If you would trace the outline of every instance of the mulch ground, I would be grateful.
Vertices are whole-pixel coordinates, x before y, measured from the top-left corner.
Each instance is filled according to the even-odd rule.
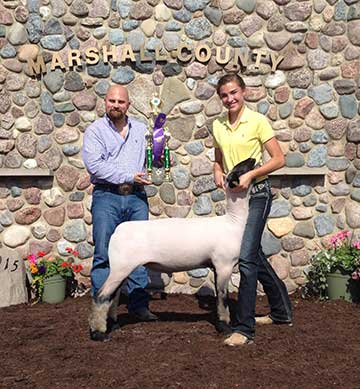
[[[323,302],[303,300],[297,295],[291,297],[294,310],[294,327],[275,325],[257,328],[256,343],[240,348],[228,348],[222,344],[223,337],[216,333],[213,323],[213,298],[201,298],[185,295],[168,295],[164,300],[155,295],[150,307],[161,319],[154,323],[137,323],[129,320],[124,304],[119,307],[119,317],[123,328],[113,333],[111,343],[97,343],[89,340],[87,321],[90,304],[89,296],[73,299],[67,298],[64,303],[56,305],[38,304],[33,306],[21,305],[0,309],[0,388],[9,388],[193,388],[198,389],[229,388],[304,388],[308,389],[325,388],[360,388],[360,306],[340,301]],[[266,298],[258,297],[257,312],[264,315],[267,311]]]

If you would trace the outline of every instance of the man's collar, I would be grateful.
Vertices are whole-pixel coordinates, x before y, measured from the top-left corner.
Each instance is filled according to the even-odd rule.
[[[111,128],[112,128],[117,131],[118,131],[115,125],[114,124],[114,123],[110,118],[107,113],[105,113],[105,117],[104,115],[106,121],[107,121]],[[130,129],[132,125],[131,121],[131,117],[130,119],[129,116],[126,115],[126,126],[127,124],[129,129]]]

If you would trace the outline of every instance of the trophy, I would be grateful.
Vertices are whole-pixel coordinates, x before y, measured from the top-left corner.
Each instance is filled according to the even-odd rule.
[[[170,137],[170,133],[164,125],[166,120],[166,115],[158,111],[161,104],[160,98],[156,95],[154,95],[150,102],[152,109],[152,113],[150,119],[151,123],[146,134],[147,147],[146,148],[146,162],[148,179],[152,181],[153,167],[155,174],[161,174],[162,156],[164,157],[164,161],[165,181],[170,181],[170,152],[168,144]]]

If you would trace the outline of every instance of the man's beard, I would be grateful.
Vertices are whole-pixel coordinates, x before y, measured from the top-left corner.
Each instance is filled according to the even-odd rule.
[[[109,118],[114,121],[115,120],[120,120],[124,118],[125,116],[125,115],[122,111],[118,110],[111,109],[108,113]]]

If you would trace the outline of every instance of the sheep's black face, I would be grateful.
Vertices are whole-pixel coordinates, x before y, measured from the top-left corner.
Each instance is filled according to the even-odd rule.
[[[239,180],[241,175],[253,169],[255,165],[256,160],[253,158],[249,158],[245,160],[236,165],[229,173],[226,178],[227,183],[230,188],[234,188],[239,185]]]

